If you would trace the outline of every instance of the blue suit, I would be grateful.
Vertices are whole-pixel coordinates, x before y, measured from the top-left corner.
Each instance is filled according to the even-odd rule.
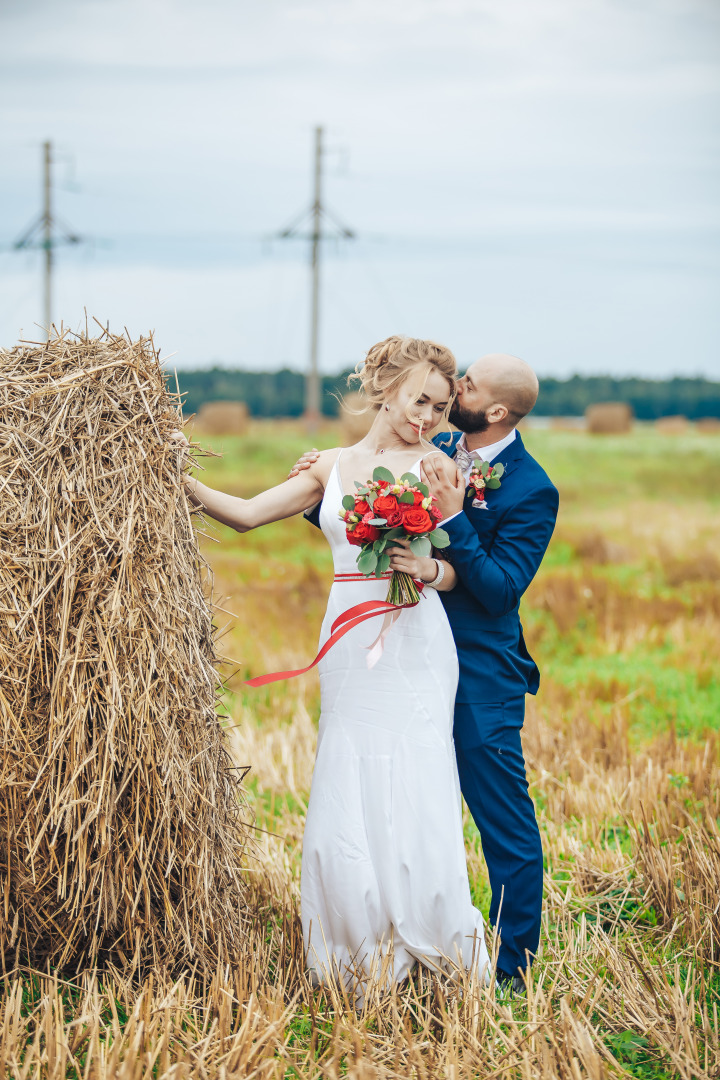
[[[459,577],[454,590],[440,593],[457,646],[460,670],[454,722],[454,735],[462,793],[480,832],[492,889],[490,920],[502,937],[497,967],[511,975],[526,968],[526,953],[533,957],[539,943],[543,882],[543,855],[534,807],[529,795],[521,739],[526,693],[536,694],[540,674],[525,645],[518,610],[521,598],[537,571],[553,532],[558,508],[558,492],[537,462],[528,454],[519,435],[496,458],[505,466],[500,488],[486,491],[487,510],[473,507],[473,496],[466,496],[463,512],[443,525],[452,542],[446,551]],[[435,444],[452,456],[460,434],[436,436]]]
[[[539,942],[543,883],[543,855],[534,807],[529,795],[521,742],[526,693],[537,693],[540,672],[526,649],[518,612],[520,600],[538,569],[554,529],[558,506],[558,492],[540,466],[526,451],[519,433],[514,441],[497,456],[505,468],[500,488],[486,492],[487,509],[474,508],[472,495],[465,498],[463,512],[443,525],[452,543],[444,552],[457,571],[458,581],[453,591],[440,593],[457,646],[460,674],[455,708],[454,737],[462,793],[479,830],[492,889],[490,920],[502,937],[497,967],[513,976],[534,956]],[[460,433],[438,435],[433,443],[452,457]],[[317,509],[307,515],[310,521],[319,526]]]

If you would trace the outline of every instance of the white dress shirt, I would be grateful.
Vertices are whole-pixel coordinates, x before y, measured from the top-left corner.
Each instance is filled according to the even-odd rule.
[[[491,444],[469,451],[467,447],[465,433],[462,434],[455,450],[461,448],[471,455],[471,460],[464,471],[464,478],[467,485],[473,466],[473,462],[478,459],[491,462],[508,446],[516,439],[516,431],[514,427],[505,437]],[[441,526],[450,521],[464,511],[461,510],[440,522]]]

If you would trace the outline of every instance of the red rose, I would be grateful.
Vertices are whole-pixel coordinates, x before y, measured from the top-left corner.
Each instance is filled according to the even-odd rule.
[[[373,542],[379,538],[380,533],[377,527],[369,525],[363,522],[359,522],[352,531],[347,531],[347,539],[350,544],[358,546],[362,546],[363,544]]]
[[[391,529],[402,525],[404,518],[403,511],[398,507],[387,514],[386,518],[387,524]]]
[[[418,506],[422,502],[425,497],[418,491],[413,492],[414,500],[414,505]]]
[[[409,506],[409,510],[404,513],[403,525],[407,533],[419,534],[431,531],[434,527],[434,523],[428,512],[420,507]]]
[[[369,505],[365,499],[361,498],[356,498],[355,503],[355,510],[354,512],[358,513],[361,517],[371,509],[370,505]]]
[[[390,513],[398,508],[397,498],[393,495],[377,496],[373,504],[373,510],[376,517],[387,518]]]

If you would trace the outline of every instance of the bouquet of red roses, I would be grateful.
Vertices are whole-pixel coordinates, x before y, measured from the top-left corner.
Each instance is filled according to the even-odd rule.
[[[398,480],[384,467],[374,469],[372,480],[365,483],[355,482],[357,494],[343,496],[340,516],[345,523],[349,543],[361,547],[357,560],[358,570],[366,576],[380,577],[389,570],[390,557],[385,550],[398,540],[409,539],[412,553],[421,557],[430,555],[433,547],[440,549],[449,545],[448,533],[438,527],[438,522],[442,517],[427,486],[414,474],[407,472]],[[387,597],[388,602],[403,606],[419,602],[419,594],[415,583],[409,574],[393,570]]]

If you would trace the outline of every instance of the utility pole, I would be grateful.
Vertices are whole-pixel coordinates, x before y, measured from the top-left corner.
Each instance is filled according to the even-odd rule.
[[[311,265],[312,284],[311,297],[311,328],[309,365],[306,388],[305,414],[309,423],[315,424],[319,422],[321,407],[318,365],[319,295],[319,279],[320,271],[319,260],[320,252],[322,161],[322,143],[323,131],[322,127],[315,127],[315,152],[314,197],[312,209],[312,232]]]
[[[44,325],[49,336],[52,319],[52,224],[51,201],[51,145],[49,141],[43,144],[44,179],[43,184],[43,243],[45,251],[44,298],[43,310],[44,314]]]
[[[53,248],[63,243],[72,244],[80,243],[81,238],[68,230],[55,219],[52,212],[52,149],[50,141],[46,141],[43,145],[43,208],[40,214],[21,237],[14,244],[15,250],[38,249],[44,250],[43,299],[43,322],[48,340],[52,323],[52,292]],[[54,231],[56,225],[60,226],[60,232],[56,237]]]
[[[314,197],[309,211],[305,211],[294,223],[279,234],[280,238],[304,238],[310,240],[311,294],[310,343],[308,370],[306,377],[305,400],[305,419],[311,428],[317,426],[321,415],[321,401],[318,359],[319,350],[320,310],[320,261],[322,240],[334,234],[322,232],[323,218],[334,226],[335,234],[347,239],[353,239],[355,234],[340,222],[336,221],[323,205],[322,196],[323,128],[319,125],[315,130],[314,175]],[[302,233],[297,230],[310,218],[311,233]]]

